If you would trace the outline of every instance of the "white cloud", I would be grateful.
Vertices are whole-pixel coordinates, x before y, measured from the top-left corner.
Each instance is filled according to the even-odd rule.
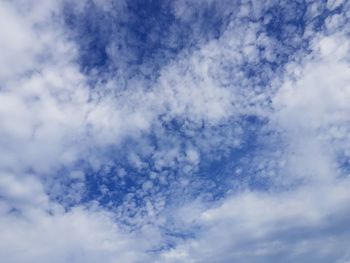
[[[210,208],[194,216],[196,218],[195,224],[199,224],[204,230],[198,233],[198,238],[181,243],[175,248],[163,254],[159,262],[231,262],[237,260],[241,262],[271,262],[271,260],[287,260],[287,262],[295,262],[307,258],[308,262],[327,262],[336,260],[348,251],[346,241],[349,237],[349,233],[343,233],[338,229],[344,227],[349,217],[346,207],[350,197],[347,190],[350,181],[346,180],[335,184],[323,184],[306,186],[300,189],[279,193],[261,193],[247,192],[229,198],[216,208]],[[188,217],[187,213],[183,215],[184,219]]]
[[[304,50],[287,64],[283,77],[266,65],[278,59],[278,51],[284,48],[265,32],[261,23],[243,20],[250,12],[257,20],[273,2],[264,4],[249,1],[236,10],[230,23],[219,38],[201,43],[190,51],[185,50],[160,70],[158,79],[149,81],[137,76],[129,80],[127,89],[118,86],[122,81],[111,75],[106,82],[98,82],[92,89],[88,83],[89,78],[80,71],[78,63],[78,47],[59,20],[62,1],[39,4],[34,1],[2,1],[0,5],[0,124],[0,257],[8,262],[155,262],[157,257],[159,262],[269,262],[273,261],[296,262],[339,262],[347,260],[349,233],[346,224],[350,216],[347,210],[349,181],[337,159],[340,154],[349,159],[350,66],[348,62],[349,40],[342,28],[347,17],[335,14],[327,19],[325,33],[316,33],[308,26],[304,37],[311,41],[312,52],[306,56]],[[270,153],[268,148],[258,159],[270,164],[261,168],[256,176],[270,175],[274,186],[269,193],[250,190],[226,197],[217,202],[196,201],[182,206],[186,196],[179,196],[181,207],[171,206],[166,208],[166,194],[176,194],[187,189],[191,180],[202,186],[193,176],[205,155],[216,157],[216,150],[232,150],[242,145],[242,137],[247,133],[239,121],[250,115],[266,118],[273,133],[264,144],[275,149],[278,145],[268,145],[280,140],[281,145],[279,154]],[[125,138],[134,139],[140,146],[122,152],[132,167],[149,174],[149,178],[140,180],[140,189],[127,195],[122,205],[112,212],[97,205],[88,208],[80,205],[66,209],[51,198],[61,195],[79,201],[85,189],[85,173],[72,165],[79,159],[87,160],[96,172],[105,164],[101,152],[109,146],[118,146]],[[170,238],[163,231],[163,226],[195,233],[193,238],[173,238],[176,247],[152,254],[147,252],[168,242]],[[162,171],[170,168],[180,173],[177,189],[149,197],[148,193],[156,193],[160,184],[169,185],[175,180]],[[174,3],[175,16],[184,21],[189,21],[193,14],[188,8],[188,0]],[[66,167],[68,179],[79,181],[75,186],[67,186],[58,180],[59,187],[53,183],[60,167]],[[326,5],[315,1],[308,7],[307,16],[312,19],[323,12]],[[174,118],[180,121],[184,138],[163,128]],[[160,145],[156,148],[143,140],[143,134],[154,134]],[[98,7],[107,12],[112,2],[95,1]],[[341,5],[343,1],[327,1],[327,8],[333,10]],[[124,220],[140,228],[137,232],[121,226]],[[128,178],[128,172],[121,167],[116,171],[121,178]],[[98,190],[107,195],[110,188],[101,183]],[[113,63],[118,63],[112,48],[108,47]],[[233,10],[222,5],[220,13],[227,14]],[[247,64],[256,70],[250,75],[245,72]],[[137,197],[145,203],[144,207],[137,206]],[[152,158],[152,163],[145,162],[144,157]],[[83,13],[84,4],[76,7]],[[256,162],[247,163],[255,168]]]
[[[1,246],[0,251],[0,257],[8,262],[61,262],[116,262],[144,262],[150,260],[144,252],[150,244],[146,243],[147,238],[144,236],[133,235],[122,231],[112,219],[112,215],[104,212],[92,211],[77,207],[68,212],[55,212],[51,215],[42,211],[31,211],[30,215],[26,214],[14,214],[6,215],[2,214],[0,221],[0,227],[2,234],[0,241]]]
[[[201,203],[188,205],[189,209],[181,208],[177,216],[180,222],[185,222],[189,228],[199,229],[195,238],[179,243],[177,247],[164,253],[158,262],[230,262],[234,261],[245,262],[342,262],[349,251],[346,244],[350,234],[345,226],[349,216],[347,206],[350,196],[347,190],[349,184],[348,175],[344,174],[337,159],[344,151],[344,145],[349,145],[349,138],[345,135],[349,128],[349,87],[348,38],[339,33],[326,36],[315,34],[313,41],[313,52],[309,55],[288,64],[282,83],[272,98],[274,111],[270,116],[270,128],[278,132],[281,153],[276,162],[284,161],[282,166],[273,166],[272,178],[276,183],[276,188],[268,192],[247,191],[224,199],[214,208],[202,208],[209,204]],[[319,8],[315,5],[312,9],[313,17]],[[271,155],[261,156],[271,162]]]

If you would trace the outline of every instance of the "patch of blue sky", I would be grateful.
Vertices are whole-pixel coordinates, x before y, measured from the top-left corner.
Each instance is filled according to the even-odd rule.
[[[137,72],[142,64],[154,70],[149,73],[154,74],[170,60],[174,58],[182,49],[196,46],[200,42],[219,36],[224,29],[227,18],[221,16],[215,8],[217,4],[213,3],[202,6],[192,14],[189,20],[183,21],[175,16],[172,1],[138,1],[110,1],[110,8],[104,9],[93,1],[88,1],[82,10],[77,10],[68,4],[65,9],[65,21],[73,36],[79,45],[80,63],[82,70],[86,72],[93,70],[106,74],[106,71],[113,75],[118,70],[128,68],[126,72],[133,76],[132,72]]]
[[[234,189],[240,190],[244,188],[259,190],[269,190],[269,178],[263,176],[256,170],[250,169],[251,162],[260,151],[263,146],[257,139],[266,125],[266,121],[253,116],[247,117],[239,122],[235,121],[229,124],[225,124],[214,127],[207,128],[200,125],[194,134],[186,136],[186,130],[175,120],[164,126],[164,132],[167,136],[152,133],[136,140],[127,140],[118,147],[110,147],[108,151],[99,154],[104,154],[105,163],[95,168],[82,160],[73,169],[85,172],[84,184],[85,188],[80,197],[72,200],[71,195],[67,194],[60,196],[56,200],[68,206],[79,203],[88,203],[92,201],[98,201],[101,205],[112,209],[122,205],[131,196],[137,207],[142,207],[146,205],[145,197],[152,199],[160,195],[170,204],[186,202],[200,197],[208,201],[215,201],[233,193]],[[61,188],[75,190],[74,185],[83,183],[76,179],[70,179],[68,175],[72,168],[61,170],[60,179],[53,182]],[[170,151],[175,148],[179,148],[179,153],[159,168],[156,164],[157,158],[154,153]],[[186,154],[188,144],[192,145],[202,155],[199,164],[192,164],[186,160],[181,160]],[[238,125],[245,131],[240,144],[233,146],[231,141],[235,140],[229,132]],[[202,135],[205,144],[211,144],[209,149],[203,148],[202,142],[195,142]],[[209,142],[215,137],[220,138],[219,144]],[[151,150],[144,150],[144,144],[151,146]],[[130,154],[137,157],[137,163],[130,158]],[[205,133],[209,131],[209,137]]]

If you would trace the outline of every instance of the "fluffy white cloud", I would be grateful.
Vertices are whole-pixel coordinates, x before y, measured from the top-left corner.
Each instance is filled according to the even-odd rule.
[[[50,213],[34,209],[28,213],[24,214],[14,211],[8,215],[1,214],[0,227],[2,234],[0,241],[1,246],[0,253],[1,258],[9,262],[71,262],[98,262],[102,261],[107,262],[143,262],[151,260],[144,252],[150,244],[147,241],[147,235],[130,234],[121,230],[113,219],[112,215],[105,212],[97,211],[77,207],[67,212],[58,210]],[[153,241],[156,233],[150,233]]]
[[[349,179],[338,183],[311,185],[281,193],[272,192],[268,193],[245,192],[227,199],[217,207],[201,210],[189,220],[191,213],[181,214],[186,221],[199,226],[204,230],[199,233],[197,238],[180,244],[175,248],[163,254],[159,262],[230,262],[234,261],[247,262],[269,262],[273,261],[300,262],[335,262],[348,252],[346,241],[349,237],[349,232],[340,230],[344,228],[349,217],[346,207],[350,197],[347,189],[349,185]]]

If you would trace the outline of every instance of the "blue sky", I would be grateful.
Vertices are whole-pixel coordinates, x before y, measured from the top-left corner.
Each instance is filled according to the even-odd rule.
[[[343,0],[254,1],[250,0],[176,0],[172,1],[132,0],[53,0],[40,3],[33,0],[0,1],[0,258],[7,263],[30,262],[183,263],[221,263],[322,262],[349,263],[350,176],[350,40],[349,35],[350,3]]]

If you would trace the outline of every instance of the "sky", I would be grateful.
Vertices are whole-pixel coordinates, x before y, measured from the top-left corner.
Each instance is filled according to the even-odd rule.
[[[350,263],[350,2],[343,0],[55,0],[46,1],[25,0],[0,0],[0,260],[5,263],[233,263],[304,263]]]

